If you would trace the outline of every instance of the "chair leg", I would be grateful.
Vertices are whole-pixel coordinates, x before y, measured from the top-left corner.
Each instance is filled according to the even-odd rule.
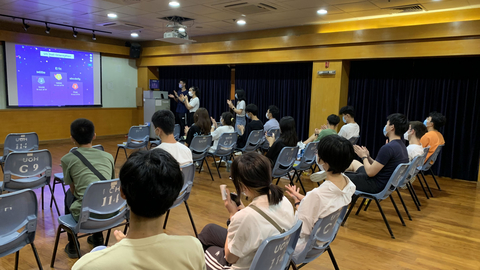
[[[406,213],[410,221],[411,219],[412,221],[411,215],[410,215],[405,203],[404,204],[403,196],[402,198],[401,194],[397,188],[396,191],[400,199]]]
[[[297,180],[300,184],[305,195],[306,195],[306,191],[301,180],[301,172],[294,171],[297,173]]]
[[[166,227],[170,211],[171,210],[168,210],[166,215],[163,227],[163,229],[166,229]]]
[[[353,195],[353,197],[348,211],[341,224],[341,226],[345,226],[344,225],[350,214],[352,210],[355,205],[356,201],[358,200],[359,196]]]
[[[280,178],[279,176],[277,179],[276,185],[278,185]]]
[[[128,159],[128,155],[125,147],[124,149],[123,147],[126,159]]]
[[[42,206],[42,210],[44,210],[44,186],[43,186],[41,191],[42,195],[41,193]]]
[[[432,192],[427,181],[423,172],[424,171],[420,171],[421,175],[428,190],[431,197],[434,197]]]
[[[111,232],[111,230],[110,228],[107,232],[107,233],[104,244],[106,246],[108,246],[108,244]]]
[[[60,216],[60,212],[55,198],[54,193],[52,190],[52,188],[50,184],[50,182],[48,185],[51,192],[52,198],[54,203],[57,210],[58,215]]]
[[[58,247],[59,239],[61,231],[61,227],[59,226],[57,230],[57,232],[55,240],[53,252],[50,267],[53,268],[54,268],[54,265],[56,254]]]
[[[123,234],[126,235],[127,235],[127,232],[129,224],[128,222],[126,225],[125,223],[125,226]]]
[[[370,198],[365,206],[364,211],[368,211],[367,210],[372,200]]]
[[[418,211],[421,211],[419,203],[417,200],[418,200],[414,194],[412,190],[412,188],[410,184],[411,183],[407,183],[407,187],[412,198],[412,199],[414,202]]]
[[[395,239],[394,235],[391,229],[384,213],[382,209],[378,200],[376,198],[375,201],[378,207],[384,221],[390,234],[393,239]]]
[[[57,182],[56,178],[54,178],[53,183],[52,191],[54,195],[55,189],[55,187],[58,182]],[[50,208],[52,208],[53,202],[53,195],[51,198],[50,204]]]
[[[15,270],[18,270],[18,266],[19,260],[20,250],[16,252],[15,259]]]
[[[204,161],[206,164],[210,174],[212,181],[214,181],[214,179],[210,168],[208,164],[208,162],[205,158]],[[203,163],[202,161],[202,165],[203,167]]]
[[[220,175],[219,168],[220,164],[223,158],[224,157],[221,157],[219,162],[217,165],[216,161],[215,156],[213,156],[214,162],[214,164],[217,170],[219,177],[220,179],[221,177],[221,173]]]
[[[356,215],[358,215],[361,210],[367,199],[368,198],[363,198],[363,199],[355,214]]]
[[[327,249],[329,255],[331,259],[333,265],[335,269],[335,270],[339,270],[339,268],[334,256],[332,251],[330,247],[330,245]]]
[[[439,185],[433,172],[431,168],[430,167],[430,172],[436,184],[439,191],[441,191],[441,189]]]
[[[418,174],[417,173],[417,177],[418,181],[420,184],[427,198],[428,200],[429,198],[428,193],[427,193],[422,181],[421,180]]]
[[[115,157],[114,164],[116,164],[116,159],[117,161],[118,154],[120,147],[117,147],[116,156]]]
[[[32,250],[34,254],[38,267],[40,270],[44,270],[43,269],[38,253],[36,248],[33,242],[31,244]]]
[[[190,211],[188,204],[186,201],[184,201],[189,217],[192,224],[193,229],[196,237],[198,238],[198,235],[195,224],[194,223],[193,218]]]
[[[400,220],[403,226],[407,226],[406,225],[404,222],[403,217],[402,217],[400,212],[399,211],[397,206],[392,196],[390,194],[389,197],[391,200],[393,205]]]
[[[290,265],[291,266],[293,270],[297,270],[300,268],[297,268],[297,267],[293,261],[294,260],[290,260],[289,266],[286,270],[290,269]]]
[[[420,201],[417,195],[415,190],[414,189],[413,185],[410,183],[407,184],[409,185],[412,192],[418,204],[418,206],[422,206]]]

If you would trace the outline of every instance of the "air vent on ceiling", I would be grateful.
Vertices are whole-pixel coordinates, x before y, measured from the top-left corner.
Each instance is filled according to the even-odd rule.
[[[401,13],[418,12],[425,11],[424,7],[422,5],[417,4],[415,5],[399,6],[389,7],[384,9],[392,10],[397,11],[395,12]]]
[[[134,24],[117,21],[113,22],[109,22],[98,24],[96,25],[102,26],[108,28],[112,30],[125,31],[129,31],[138,30],[143,28],[142,26],[134,25]]]
[[[173,15],[175,16],[159,17],[158,18],[158,19],[163,20],[169,22],[181,23],[194,20],[195,19],[184,17],[179,16]]]
[[[254,4],[252,4],[245,2],[242,3],[231,4],[223,7],[226,9],[237,13],[239,13],[245,15],[249,15],[263,13],[277,10],[278,9],[270,5],[262,3]]]

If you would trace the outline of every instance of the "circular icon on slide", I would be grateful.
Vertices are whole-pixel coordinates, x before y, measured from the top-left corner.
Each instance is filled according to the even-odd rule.
[[[39,78],[37,79],[39,80],[37,80],[39,84],[44,84],[45,83],[45,79],[41,77]]]
[[[72,88],[76,90],[79,88],[78,85],[79,84],[73,83]]]

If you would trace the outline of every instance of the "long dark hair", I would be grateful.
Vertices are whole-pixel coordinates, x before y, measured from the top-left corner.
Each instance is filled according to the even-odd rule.
[[[237,89],[235,92],[235,93],[237,96],[238,101],[243,101],[241,100],[245,101],[246,97],[245,91],[242,89]]]
[[[203,135],[207,135],[210,134],[211,126],[211,122],[208,111],[205,108],[201,107],[194,113],[194,121],[195,125],[199,127]]]
[[[296,126],[294,118],[290,116],[286,116],[281,119],[279,123],[281,134],[279,138],[286,146],[293,147],[297,145],[298,139],[295,126]]]
[[[278,186],[272,184],[271,167],[271,162],[267,157],[255,152],[250,152],[240,156],[240,157],[235,158],[232,164],[231,171],[232,179],[236,189],[237,194],[241,194],[243,186],[262,195],[268,195],[268,200],[270,205],[276,205],[283,199],[283,190]]]
[[[234,118],[232,113],[228,112],[223,112],[225,113],[222,113],[221,117],[223,118],[224,122],[224,124],[230,126],[234,127],[235,125],[235,118]]]

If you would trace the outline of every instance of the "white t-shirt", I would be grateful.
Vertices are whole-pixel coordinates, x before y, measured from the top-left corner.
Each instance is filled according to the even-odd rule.
[[[300,204],[296,213],[296,217],[303,222],[300,236],[295,249],[294,255],[296,255],[302,251],[307,243],[313,228],[319,218],[323,218],[333,213],[351,202],[352,196],[356,189],[355,184],[346,176],[342,174],[348,182],[346,186],[341,190],[333,183],[327,179],[325,182],[318,187],[308,192]]]
[[[193,108],[188,111],[190,112],[196,112],[198,110],[200,103],[199,99],[200,98],[196,97],[194,98],[189,101],[189,105],[193,107]]]
[[[190,149],[184,145],[178,142],[174,143],[168,143],[162,142],[161,144],[154,148],[155,149],[162,149],[166,151],[172,155],[177,161],[180,165],[181,166],[183,166],[189,164],[193,162],[192,153]]]
[[[359,133],[360,129],[358,124],[356,123],[348,123],[343,126],[338,134],[338,135],[343,137],[347,139],[351,139],[350,138],[355,136],[359,136]]]
[[[238,102],[236,108],[237,110],[241,110],[243,111],[239,114],[236,115],[238,116],[245,117],[245,109],[246,105],[244,100],[242,100]]]
[[[422,145],[413,144],[409,144],[407,148],[408,156],[409,157],[409,161],[412,161],[415,157],[423,154],[424,150],[422,146]]]
[[[232,216],[227,235],[228,243],[228,247],[231,253],[239,257],[238,261],[230,268],[234,270],[248,270],[252,262],[258,248],[265,239],[272,236],[281,234],[272,224],[252,208],[246,207]],[[270,206],[267,195],[262,195],[253,199],[251,203],[259,208],[279,225],[283,229],[288,230],[292,228],[296,222],[293,206],[285,196],[279,204]]]
[[[213,153],[217,148],[218,144],[218,140],[223,133],[231,133],[235,131],[233,127],[232,126],[224,125],[226,126],[221,126],[211,133],[212,137],[212,139],[214,142],[213,146],[211,147],[210,147],[209,151]]]

